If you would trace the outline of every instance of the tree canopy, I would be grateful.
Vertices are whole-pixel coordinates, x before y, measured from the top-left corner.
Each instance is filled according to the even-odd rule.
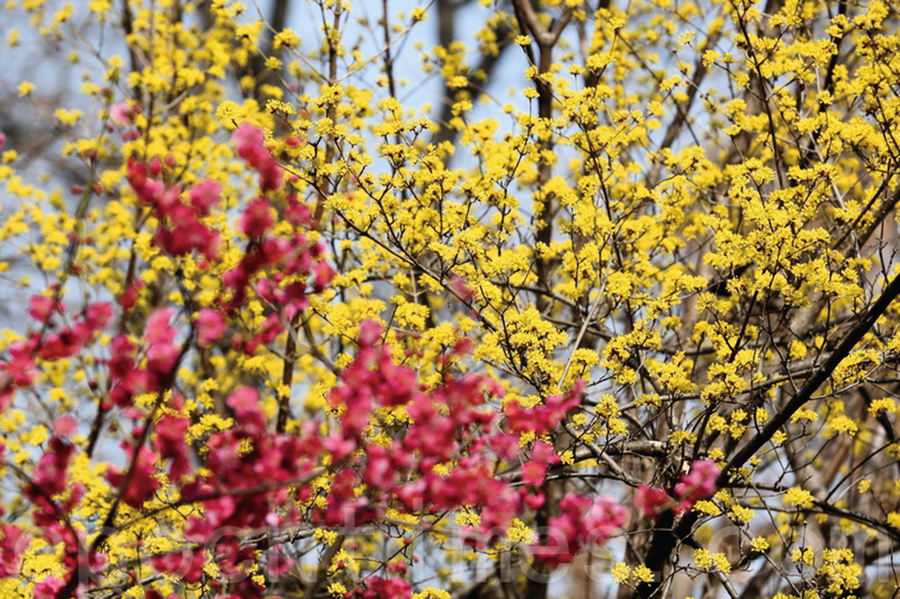
[[[543,599],[547,597],[806,599],[899,596],[900,444],[897,431],[900,318],[896,207],[900,198],[900,4],[893,0],[591,0],[435,0],[417,7],[349,0],[242,2],[227,0],[8,0],[2,9],[6,88],[0,108],[0,287],[5,303],[0,314],[0,595],[25,599],[136,598]]]

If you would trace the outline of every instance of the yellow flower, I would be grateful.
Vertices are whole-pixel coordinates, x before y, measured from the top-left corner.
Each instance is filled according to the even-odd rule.
[[[517,518],[514,518],[510,524],[507,534],[507,539],[512,543],[530,544],[534,538],[534,531]]]
[[[413,8],[410,14],[411,21],[414,23],[425,21],[426,17],[426,8],[418,6]]]
[[[844,414],[841,414],[828,420],[828,427],[832,434],[842,434],[851,437],[857,433],[858,427],[855,422]]]
[[[755,513],[752,509],[739,505],[735,504],[729,513],[729,517],[735,522],[739,524],[746,524],[755,517]]]
[[[783,499],[784,503],[788,505],[793,505],[802,508],[808,508],[812,507],[814,498],[809,491],[804,490],[799,487],[793,487],[787,491]]]
[[[654,575],[650,569],[645,565],[642,564],[635,567],[632,571],[632,575],[635,580],[641,582],[646,583],[654,581]]]
[[[82,111],[75,109],[70,110],[58,109],[54,112],[54,116],[64,125],[69,126],[74,126],[83,114]]]
[[[36,86],[32,83],[27,81],[23,81],[17,86],[17,91],[20,97],[24,97],[30,94],[34,90]]]
[[[628,581],[631,575],[631,571],[629,567],[624,562],[620,562],[615,565],[612,570],[611,573],[615,582],[618,584],[622,584]]]
[[[298,36],[291,28],[287,28],[275,35],[273,39],[273,48],[276,50],[283,47],[294,47],[300,44],[300,40]]]
[[[93,0],[89,5],[89,9],[90,11],[99,15],[104,15],[110,11],[111,5],[111,0]]]

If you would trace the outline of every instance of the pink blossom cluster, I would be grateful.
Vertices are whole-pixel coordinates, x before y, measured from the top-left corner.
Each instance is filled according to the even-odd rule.
[[[260,181],[260,187],[263,192],[274,191],[282,185],[282,168],[272,157],[265,145],[265,135],[262,130],[247,123],[243,123],[232,133],[232,141],[236,148],[240,157],[253,169],[259,173]]]
[[[264,236],[265,231],[252,229],[260,223],[258,217],[251,217],[252,224],[246,224],[254,233],[258,233],[249,243],[243,258],[239,264],[223,274],[222,281],[233,295],[227,310],[232,311],[243,305],[247,298],[251,280],[266,268],[277,267],[272,275],[259,277],[254,288],[260,297],[275,304],[287,318],[292,318],[308,306],[308,287],[315,293],[321,292],[330,282],[336,273],[324,259],[325,246],[321,243],[310,244],[304,234],[297,232],[290,237]],[[278,286],[284,278],[296,275],[311,276],[311,284],[299,281],[283,287]],[[258,210],[252,203],[248,211]],[[265,203],[268,211],[268,201],[256,200]],[[281,333],[279,328],[275,334]]]
[[[153,492],[159,488],[159,481],[155,478],[157,454],[145,445],[137,448],[126,440],[119,444],[126,457],[126,463],[130,465],[131,478],[126,480],[127,473],[114,466],[110,466],[105,474],[106,479],[115,489],[121,489],[122,501],[133,509],[138,509],[152,496]]]
[[[550,445],[537,441],[522,465],[524,487],[516,490],[511,481],[496,478],[496,461],[519,461],[518,435],[504,431],[498,413],[485,407],[486,399],[502,395],[502,390],[494,381],[478,376],[449,377],[437,389],[423,390],[413,370],[394,362],[389,347],[381,344],[383,329],[374,321],[363,321],[357,340],[360,348],[354,361],[341,373],[341,382],[328,397],[331,404],[342,409],[339,427],[323,437],[316,421],[307,421],[298,434],[271,433],[256,389],[239,388],[227,400],[238,425],[208,439],[207,475],[181,485],[181,496],[204,505],[203,514],[188,519],[186,538],[201,543],[223,527],[245,530],[288,526],[303,522],[328,527],[356,527],[378,519],[391,507],[410,513],[440,513],[465,507],[479,510],[481,523],[464,531],[472,543],[482,546],[505,531],[513,517],[544,502],[535,498],[549,465],[559,461]],[[589,542],[604,542],[623,521],[624,511],[611,499],[569,494],[562,502],[563,513],[551,523],[565,533],[555,546],[541,542],[534,546],[535,555],[553,565],[568,561]],[[153,446],[162,460],[170,460],[170,478],[177,481],[189,471],[184,434],[188,420],[169,415],[158,422]],[[395,432],[390,444],[371,443],[367,436],[369,427],[379,419],[375,409],[402,407],[412,422]],[[154,567],[163,572],[177,572],[188,582],[201,578],[203,558],[163,555],[153,559]],[[365,597],[410,597],[411,587],[404,578],[372,578],[357,592]],[[216,544],[216,560],[223,573],[235,572],[255,549],[228,539]],[[311,481],[320,472],[323,449],[331,455],[328,470],[333,474],[323,507],[298,508],[315,496]],[[236,597],[251,597],[256,589],[231,588]],[[454,462],[449,472],[436,466]]]
[[[2,376],[0,380],[0,411],[7,409],[12,401],[17,388],[25,388],[31,386],[36,379],[35,347],[21,341],[15,341],[6,350],[8,357],[7,361],[0,362],[0,372]]]
[[[27,534],[23,529],[13,524],[0,524],[0,578],[6,578],[16,575],[21,558],[31,539],[31,535]],[[0,510],[0,516],[4,512]]]
[[[130,408],[133,397],[140,394],[157,392],[166,387],[176,365],[182,350],[181,344],[176,343],[177,329],[170,323],[175,313],[173,309],[163,309],[155,312],[149,317],[145,326],[144,337],[147,343],[145,367],[138,367],[138,347],[124,334],[115,336],[109,343],[110,357],[107,361],[110,385],[109,400],[114,404],[123,408]]]
[[[482,527],[486,530],[505,526],[518,505],[518,494],[506,484],[493,478],[493,466],[486,433],[497,421],[496,413],[482,408],[487,394],[499,395],[503,392],[494,382],[475,376],[448,379],[442,386],[428,393],[420,388],[414,370],[393,363],[389,347],[376,345],[382,334],[381,326],[371,320],[361,324],[359,337],[360,351],[356,359],[342,374],[343,384],[334,390],[330,398],[331,404],[345,407],[339,431],[326,438],[325,446],[336,459],[345,459],[364,444],[363,435],[376,407],[404,407],[413,423],[388,446],[370,445],[367,449],[367,461],[359,470],[373,496],[362,500],[382,506],[370,513],[373,518],[395,497],[406,510],[420,511],[427,506],[436,511],[452,510],[462,505],[483,506]],[[356,501],[331,493],[325,524],[347,524],[351,515],[359,523]],[[458,465],[446,476],[439,475],[434,466],[458,458]],[[357,483],[351,474],[345,474],[347,482]]]
[[[502,388],[492,380],[475,375],[449,376],[435,389],[422,388],[413,370],[394,361],[377,322],[363,321],[357,340],[359,349],[355,359],[341,374],[341,384],[332,391],[329,402],[342,410],[339,427],[324,435],[317,420],[308,421],[291,434],[272,432],[258,390],[244,386],[234,390],[226,400],[237,425],[208,439],[203,474],[198,476],[186,435],[191,420],[183,414],[185,399],[174,391],[166,414],[135,427],[122,446],[127,468],[108,467],[106,477],[125,505],[138,510],[157,492],[161,468],[178,488],[182,501],[202,504],[204,510],[188,518],[185,531],[186,550],[155,556],[151,563],[160,572],[176,573],[190,585],[204,577],[206,542],[223,530],[262,530],[306,523],[326,527],[354,527],[373,521],[393,507],[409,513],[442,513],[465,507],[479,512],[481,523],[464,531],[472,543],[482,547],[504,533],[513,517],[544,504],[540,489],[549,467],[559,461],[551,445],[538,440],[526,453],[519,448],[519,431],[523,430],[525,413],[548,418],[537,430],[551,430],[575,403],[582,388],[525,411],[510,410],[505,420],[485,403],[504,394]],[[76,448],[65,439],[75,431],[73,418],[58,421],[54,436],[36,466],[26,495],[35,507],[35,523],[46,538],[61,538],[70,549],[63,561],[70,576],[102,566],[104,557],[95,551],[83,558],[84,539],[69,527],[64,517],[85,494],[82,485],[70,485],[66,472]],[[134,394],[166,391],[182,350],[171,309],[151,313],[144,335],[147,346],[141,349],[123,335],[112,338],[108,363],[111,400],[137,421],[144,415],[130,403]],[[612,498],[568,494],[560,504],[561,513],[549,523],[560,534],[541,539],[531,547],[536,557],[551,566],[567,562],[588,543],[605,541],[624,520],[624,511]],[[223,576],[239,578],[243,562],[254,558],[255,547],[241,544],[237,537],[218,539],[211,551]],[[403,408],[410,421],[394,430],[389,444],[372,443],[368,427],[379,422],[378,408]],[[410,597],[412,588],[396,568],[399,578],[372,578],[357,591],[365,597]],[[220,314],[200,312],[194,324],[198,342],[217,338],[225,326]],[[521,487],[495,475],[498,463],[521,464]],[[108,324],[111,306],[87,310],[79,319],[97,327]],[[54,597],[65,585],[63,580],[50,576],[34,589],[37,597]],[[311,501],[318,492],[311,482],[325,471],[332,477],[323,507]],[[0,545],[0,568],[13,568],[21,556],[17,546]],[[63,307],[41,300],[33,303],[33,317],[47,321]],[[250,580],[229,586],[230,598],[255,597],[259,591]],[[692,497],[694,480],[686,477],[683,492]],[[23,537],[19,530],[6,531],[10,544]],[[151,434],[145,436],[143,426],[153,426]],[[283,559],[275,568],[288,567]]]
[[[39,332],[33,333],[29,340],[39,357],[45,360],[54,361],[75,355],[93,339],[94,333],[104,328],[113,317],[113,306],[106,302],[91,304],[77,316],[77,322],[72,326],[64,326],[57,331],[50,330],[43,335]],[[63,312],[63,307],[58,300],[41,295],[31,297],[29,315],[46,325],[53,312]]]
[[[408,599],[412,594],[412,588],[409,582],[401,578],[384,578],[377,576],[369,577],[364,589],[359,589],[357,596],[363,599]],[[348,599],[351,594],[348,592]]]
[[[679,515],[687,511],[697,502],[711,498],[717,491],[716,481],[721,472],[713,460],[706,459],[693,462],[688,473],[682,475],[674,488],[674,497],[662,489],[642,485],[635,491],[635,503],[647,516],[656,517],[670,510]]]
[[[192,556],[166,554],[153,558],[154,567],[163,572],[177,572],[188,582],[196,582],[202,575],[203,545],[223,529],[254,530],[287,526],[305,520],[306,515],[297,510],[295,501],[306,501],[312,497],[311,481],[321,456],[322,441],[318,433],[318,422],[308,421],[300,434],[275,434],[270,432],[257,390],[240,386],[225,401],[233,412],[238,426],[212,436],[207,443],[209,451],[205,467],[207,474],[194,480],[188,479],[179,488],[184,501],[197,501],[204,505],[204,513],[188,518],[185,539],[201,544]],[[169,460],[169,477],[181,482],[184,475],[190,473],[189,452],[184,435],[190,420],[167,414],[156,426],[157,435],[153,445],[162,460]],[[241,547],[238,538],[224,538],[215,544],[216,560],[223,574],[237,576],[244,561],[253,558],[255,547]],[[287,489],[296,483],[298,487],[293,494]],[[248,585],[246,596],[252,596],[253,589]]]
[[[579,380],[567,396],[559,395],[547,397],[543,404],[527,409],[517,402],[509,402],[504,407],[504,413],[508,419],[510,429],[517,432],[533,432],[538,435],[546,434],[556,427],[566,414],[579,405],[582,392],[585,384],[583,380]]]
[[[244,123],[233,133],[232,140],[240,157],[260,174],[260,188],[264,195],[249,202],[238,221],[238,229],[250,240],[240,264],[223,274],[223,281],[233,294],[227,310],[233,311],[245,303],[252,279],[265,269],[274,267],[277,272],[268,277],[258,277],[255,289],[261,298],[273,304],[284,317],[291,320],[308,306],[307,287],[311,286],[313,294],[322,292],[336,274],[332,267],[324,260],[325,246],[321,242],[313,244],[299,230],[290,236],[275,236],[270,233],[275,223],[272,204],[265,194],[282,187],[282,170],[264,145],[264,131]],[[284,218],[296,228],[314,228],[318,225],[312,218],[308,207],[299,202],[295,194],[289,192],[285,197]],[[284,329],[279,314],[273,314],[254,338],[246,340],[244,348],[250,354],[257,346],[270,342]],[[295,275],[310,275],[310,285],[298,281],[279,289],[282,278]]]
[[[560,515],[548,519],[548,533],[531,547],[532,555],[551,565],[556,565],[571,562],[584,546],[591,544],[602,544],[612,536],[618,528],[624,525],[627,517],[627,509],[614,498],[606,496],[590,497],[568,492],[559,503]]]
[[[96,571],[106,565],[106,557],[98,551],[84,552],[84,533],[73,528],[66,517],[84,497],[85,489],[82,483],[68,484],[66,471],[75,454],[76,447],[61,436],[55,436],[50,439],[47,449],[36,464],[30,484],[24,490],[25,498],[33,504],[33,522],[40,532],[40,538],[53,545],[62,544],[65,548],[61,563],[64,570],[71,573]],[[56,599],[58,593],[65,585],[65,581],[54,576],[50,576],[34,586],[33,597],[44,599]],[[26,548],[20,545],[20,551]]]
[[[54,318],[55,314],[63,314],[66,310],[56,296],[56,289],[52,289],[54,296],[38,295],[31,297],[28,315],[43,326],[31,333],[26,341],[18,341],[11,343],[7,349],[8,359],[0,363],[0,411],[5,410],[9,405],[17,388],[25,388],[31,386],[36,380],[36,360],[41,359],[50,362],[73,356],[77,354],[94,339],[95,333],[107,326],[113,315],[113,308],[111,304],[104,302],[89,304],[82,312],[76,315],[75,324],[60,326]]]
[[[214,181],[205,180],[195,186],[188,194],[188,205],[181,201],[182,188],[178,185],[168,185],[160,179],[164,169],[163,163],[158,157],[154,157],[149,164],[130,159],[127,166],[127,175],[129,183],[137,195],[141,203],[152,207],[159,221],[154,241],[168,253],[174,256],[181,256],[197,251],[210,260],[217,258],[220,241],[219,233],[203,224],[200,219],[208,215],[211,209],[219,200],[221,186]]]
[[[46,449],[37,461],[23,495],[31,503],[34,526],[40,531],[40,537],[53,545],[61,543],[66,547],[61,563],[66,571],[73,573],[101,567],[104,562],[103,556],[96,552],[82,553],[84,535],[73,528],[67,516],[84,497],[85,489],[81,483],[68,484],[66,471],[76,452],[76,447],[65,438],[74,433],[74,419],[63,415],[54,425],[55,435],[47,442]],[[28,336],[27,340],[14,342],[5,351],[10,358],[0,364],[0,411],[6,410],[16,390],[36,384],[36,360],[51,362],[76,355],[92,342],[96,333],[108,325],[113,315],[113,306],[105,302],[92,303],[76,315],[74,325],[61,324],[55,316],[64,314],[65,310],[57,295],[58,288],[52,288],[53,296],[37,295],[30,300],[29,316],[41,326]],[[26,548],[28,536],[15,525],[3,525],[3,537],[0,541],[0,572],[17,572],[16,563]],[[65,582],[51,575],[34,586],[34,598],[54,599],[58,591],[65,586]],[[0,458],[6,448],[0,443]]]

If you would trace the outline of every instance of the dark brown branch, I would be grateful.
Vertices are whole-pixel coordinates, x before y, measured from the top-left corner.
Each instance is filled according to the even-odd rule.
[[[827,359],[815,369],[802,388],[767,422],[766,426],[734,455],[717,480],[717,486],[724,489],[732,486],[731,475],[740,468],[760,449],[811,399],[813,395],[829,378],[837,367],[850,353],[900,294],[900,276],[896,276],[887,286],[877,300]],[[689,536],[699,516],[696,512],[688,512],[673,529],[658,526],[647,552],[647,566],[653,571],[660,572],[671,560],[671,555],[679,543]],[[639,585],[635,594],[642,599],[648,599],[659,591],[661,580]]]
[[[345,535],[339,534],[333,543],[329,547],[323,556],[318,566],[315,580],[305,588],[303,599],[312,599],[318,589],[324,581],[331,564],[334,558],[342,547],[345,539]]]

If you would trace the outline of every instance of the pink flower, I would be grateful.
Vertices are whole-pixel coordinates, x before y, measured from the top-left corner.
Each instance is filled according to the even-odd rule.
[[[642,510],[647,517],[655,517],[672,508],[675,504],[674,500],[662,489],[650,487],[646,485],[642,485],[636,490],[634,498],[635,505]]]
[[[716,480],[720,474],[720,470],[713,460],[706,459],[693,462],[689,473],[681,476],[680,481],[675,487],[674,491],[684,510],[690,509],[697,501],[706,500],[713,496],[717,492]]]
[[[156,233],[154,240],[157,245],[173,256],[181,256],[197,250],[209,259],[215,259],[218,254],[218,248],[220,241],[219,233],[208,228],[197,220],[196,214],[188,207],[179,203],[167,211],[168,218],[161,224]]]
[[[271,215],[269,202],[263,198],[258,198],[251,201],[245,210],[238,223],[239,229],[248,237],[252,238],[262,236],[274,224],[274,220]]]
[[[616,529],[624,525],[628,510],[612,497],[600,496],[592,499],[585,495],[567,493],[559,503],[560,515],[548,519],[549,529],[547,536],[532,545],[531,551],[535,557],[552,566],[570,562],[579,551],[587,544],[600,544],[607,540],[614,534]]]
[[[544,504],[545,496],[542,491],[537,491],[533,494],[528,493],[522,488],[522,500],[527,507],[532,510],[537,510]]]
[[[105,302],[99,302],[89,306],[85,309],[84,318],[85,323],[93,330],[99,330],[105,328],[109,323],[113,317],[114,311],[112,304]]]
[[[134,466],[134,471],[128,484],[124,491],[122,499],[127,505],[138,510],[160,485],[159,481],[155,478],[155,464],[157,457],[153,451],[146,447],[140,447]],[[121,471],[114,467],[110,467],[105,476],[109,483],[115,487],[120,487],[125,481],[126,471]],[[130,463],[135,449],[124,440],[120,446],[126,450]]]
[[[545,434],[557,426],[567,413],[579,405],[581,400],[581,394],[584,387],[584,381],[579,380],[572,388],[567,396],[551,396],[546,398],[543,405],[539,405],[529,409],[523,407],[517,402],[509,402],[504,405],[504,410],[510,430],[517,432],[534,432],[539,435]]]
[[[160,572],[165,572],[176,573],[181,580],[188,584],[195,584],[203,577],[203,565],[205,561],[205,552],[202,547],[190,552],[182,551],[165,553],[151,557],[151,562],[156,570]],[[203,542],[207,541],[204,537]]]
[[[302,204],[294,198],[290,202],[288,206],[285,210],[285,217],[289,222],[295,226],[310,226],[311,222],[311,214],[310,210],[306,205]]]
[[[35,467],[32,479],[32,487],[25,494],[34,500],[41,498],[46,501],[45,497],[60,494],[67,488],[66,471],[75,452],[75,446],[59,437],[53,437],[50,441],[49,449],[40,459]],[[41,493],[37,492],[37,488],[41,488]]]
[[[209,308],[203,308],[198,315],[195,324],[197,331],[197,344],[201,347],[205,347],[209,345],[220,338],[227,328],[224,317],[218,312]]]
[[[412,594],[412,588],[409,582],[401,578],[386,579],[378,576],[374,576],[369,578],[366,585],[367,589],[362,595],[362,599],[409,599]]]
[[[553,448],[553,446],[546,442],[542,441],[536,441],[532,450],[532,459],[546,465],[552,465],[560,462],[560,460]]]
[[[189,193],[188,200],[199,216],[206,216],[210,213],[210,209],[218,203],[222,189],[220,184],[209,179],[205,179],[193,187]]]
[[[488,441],[489,446],[493,452],[497,455],[497,457],[503,460],[509,461],[515,458],[519,450],[518,440],[520,436],[509,433],[500,433],[491,437]]]
[[[235,413],[235,419],[239,427],[251,435],[258,435],[265,431],[266,425],[266,418],[263,412],[260,403],[258,391],[250,387],[243,386],[238,388],[227,398],[226,403]]]
[[[128,339],[126,335],[118,335],[111,340],[109,345],[111,356],[107,363],[110,373],[111,378],[116,379],[125,379],[135,368],[135,364],[134,355],[136,348]]]
[[[532,459],[522,464],[522,480],[526,485],[539,486],[543,481],[546,474],[548,465],[557,464],[560,460],[550,444],[542,441],[537,441],[534,445],[532,452]]]
[[[452,274],[448,282],[449,288],[463,301],[467,303],[471,302],[475,297],[476,293],[458,274]]]
[[[317,294],[324,290],[334,277],[336,273],[334,269],[324,261],[318,262],[314,268],[314,278],[313,289]]]
[[[21,558],[30,542],[31,536],[15,525],[0,524],[0,578],[5,578],[14,576],[18,572]]]
[[[162,459],[172,458],[170,476],[171,480],[177,480],[190,471],[189,452],[185,439],[185,435],[190,424],[189,418],[179,418],[171,414],[166,414],[158,422],[156,428],[157,434],[154,440],[154,445]]]
[[[135,110],[127,101],[122,101],[110,106],[109,109],[110,118],[116,125],[125,126],[130,125],[133,121]]]
[[[137,299],[137,295],[140,289],[142,289],[144,285],[143,281],[138,280],[133,283],[118,297],[117,302],[119,305],[127,310],[132,308],[135,304]]]
[[[340,461],[351,453],[356,450],[357,444],[355,440],[345,438],[339,434],[335,433],[325,438],[323,444],[323,448],[330,453],[334,461]]]
[[[265,135],[262,130],[248,123],[242,123],[232,134],[231,141],[235,146],[240,157],[245,160],[253,166],[264,160],[269,153],[264,144],[265,140]]]
[[[607,496],[597,496],[582,522],[583,527],[589,531],[585,543],[601,544],[610,538],[618,528],[624,525],[627,517],[627,508],[619,503],[615,498]]]
[[[365,471],[364,477],[366,484],[374,488],[385,490],[389,489],[393,485],[395,478],[395,469],[386,448],[376,445],[372,445],[367,449],[368,456],[368,460]]]
[[[44,579],[41,583],[35,584],[33,591],[33,595],[34,599],[55,599],[59,591],[61,591],[65,586],[65,582],[55,576],[51,575]]]
[[[524,484],[534,486],[538,486],[543,482],[547,469],[546,464],[541,463],[534,460],[530,460],[521,465],[522,472],[521,479]]]
[[[690,472],[682,475],[674,490],[675,498],[670,497],[663,489],[649,487],[645,485],[639,487],[635,493],[635,505],[643,510],[647,516],[656,517],[671,509],[678,515],[690,509],[696,502],[708,499],[717,492],[716,480],[721,472],[712,460],[706,459],[691,463]]]
[[[359,326],[359,331],[357,341],[362,348],[373,347],[379,342],[383,334],[383,330],[380,324],[375,321],[370,319],[366,319],[361,322]]]
[[[77,429],[77,421],[73,416],[65,415],[57,419],[54,423],[54,432],[56,436],[63,437],[68,437],[74,434]]]
[[[29,303],[30,307],[28,314],[32,318],[43,324],[47,322],[54,312],[61,312],[65,309],[60,302],[44,295],[36,295],[31,298]]]
[[[271,156],[265,145],[265,135],[263,131],[247,123],[243,123],[232,135],[232,142],[238,150],[238,155],[247,162],[250,167],[259,173],[261,191],[270,191],[280,188],[282,181],[282,169]]]
[[[173,309],[163,309],[155,312],[148,318],[145,330],[145,337],[148,345],[147,356],[148,361],[147,370],[159,377],[169,375],[178,358],[179,348],[174,342],[177,331],[168,323],[175,313]]]

